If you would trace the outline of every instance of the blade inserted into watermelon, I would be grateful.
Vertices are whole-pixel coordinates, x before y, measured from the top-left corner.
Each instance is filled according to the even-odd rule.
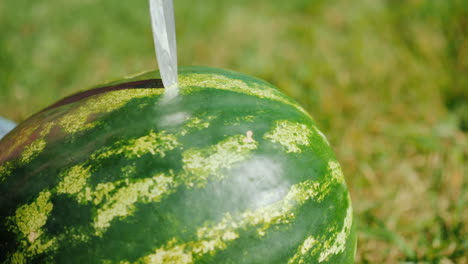
[[[178,81],[177,72],[178,74],[177,57],[176,41],[175,24],[173,2],[172,0],[150,0],[150,8],[154,41],[158,64],[162,80],[167,93],[173,94],[177,94],[178,88]]]

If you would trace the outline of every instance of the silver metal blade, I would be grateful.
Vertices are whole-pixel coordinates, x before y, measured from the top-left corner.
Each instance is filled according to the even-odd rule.
[[[150,8],[154,41],[158,64],[162,80],[167,92],[174,94],[177,90],[178,77],[177,76],[178,70],[177,59],[176,38],[174,14],[173,1],[171,0],[150,0]]]

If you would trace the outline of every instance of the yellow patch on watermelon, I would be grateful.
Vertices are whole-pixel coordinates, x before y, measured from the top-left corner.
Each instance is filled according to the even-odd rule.
[[[109,147],[99,150],[94,154],[92,155],[92,159],[97,159],[97,160],[117,155],[123,155],[127,158],[137,158],[143,155],[148,154],[157,155],[161,157],[165,157],[166,152],[174,149],[180,145],[175,135],[170,134],[165,131],[158,132],[150,131],[149,134],[135,139],[131,139],[126,141],[122,141],[116,142],[113,146]]]
[[[84,164],[80,164],[74,166],[70,169],[60,175],[62,177],[62,181],[60,181],[57,187],[57,193],[75,194],[81,191],[86,184],[87,180],[91,175],[91,167],[87,166],[87,168]]]
[[[36,117],[29,121],[28,122],[28,126],[22,127],[21,126],[12,134],[12,138],[8,141],[13,143],[13,144],[3,149],[0,153],[0,159],[5,158],[12,154],[13,151],[22,146],[24,148],[20,154],[19,160],[20,164],[25,164],[29,162],[33,159],[39,154],[43,151],[46,145],[46,141],[43,139],[50,131],[53,125],[53,122],[47,123],[42,125],[37,122],[38,118]],[[12,161],[8,161],[0,165],[0,183],[4,181],[11,173],[11,171],[14,167]],[[28,145],[24,146],[26,142],[30,141],[32,136],[39,131],[39,134],[42,138],[38,138]]]
[[[23,145],[30,140],[30,138],[37,129],[39,128],[40,124],[38,124],[37,120],[32,119],[28,122],[27,126],[21,126],[21,125],[13,132],[12,137],[9,141],[14,143],[13,144],[6,148],[2,149],[1,153],[0,154],[0,160],[5,158],[9,156],[14,150]]]
[[[26,142],[35,132],[39,131],[39,133],[42,138],[38,138],[28,145],[24,146],[19,158],[19,164],[26,164],[30,162],[42,152],[45,148],[47,144],[44,138],[50,131],[54,124],[52,121],[41,126],[39,125],[33,125],[27,128],[21,130],[13,135],[13,140],[14,144],[7,149],[5,149],[3,153],[0,153],[0,156],[4,155],[8,155],[15,149]],[[14,167],[12,162],[8,161],[1,165],[0,166],[0,183],[4,181],[11,173],[11,171]]]
[[[256,111],[256,115],[252,115],[238,116],[232,119],[228,119],[224,120],[224,124],[227,125],[233,125],[233,126],[241,124],[249,123],[253,123],[256,119],[257,118],[263,114],[265,114],[265,112],[261,110],[262,111]]]
[[[328,194],[331,190],[332,183],[328,179],[321,182],[311,180],[307,180],[297,184],[293,185],[287,195],[286,200],[292,200],[296,201],[301,204],[307,201],[312,198],[316,201],[321,202]]]
[[[27,262],[27,258],[23,252],[18,251],[14,253],[13,253],[11,257],[10,258],[10,262],[13,264],[26,264]]]
[[[108,182],[106,183],[100,183],[96,186],[94,190],[93,191],[90,187],[86,187],[84,191],[79,194],[78,195],[78,199],[82,202],[89,202],[91,201],[94,205],[98,205],[99,204],[103,201],[107,199],[110,199],[110,193],[116,189],[117,188],[117,184],[112,182]]]
[[[43,138],[49,133],[54,124],[53,122],[42,124],[38,124],[37,117],[28,121],[28,126],[19,128],[12,134],[12,138],[9,142],[14,142],[12,145],[4,149],[0,153],[0,159],[3,158],[8,157],[14,150],[23,145],[30,140],[33,135],[38,132],[42,138],[38,138],[28,145],[23,147],[23,150],[20,158],[20,162],[24,164],[30,162],[38,154],[45,148],[46,142]],[[0,183],[2,180],[1,174],[1,169],[0,172]]]
[[[45,146],[46,146],[46,142],[44,139],[40,138],[32,142],[32,143],[25,147],[21,155],[20,161],[24,164],[28,163],[44,150]]]
[[[277,143],[281,145],[285,148],[287,153],[298,153],[302,152],[301,147],[308,146],[310,145],[310,137],[312,134],[312,130],[304,124],[299,123],[286,120],[277,121],[273,130],[265,135],[264,138],[272,142]]]
[[[220,179],[223,177],[221,170],[231,168],[236,163],[245,160],[250,155],[251,151],[257,148],[257,142],[253,139],[250,131],[245,135],[239,135],[228,138],[214,145],[202,149],[194,148],[183,152],[183,167],[185,175],[182,176],[185,180],[185,184],[190,187],[196,186],[198,187],[203,186],[207,183],[209,176],[214,176]]]
[[[161,248],[156,250],[156,252],[145,257],[141,261],[141,263],[150,264],[188,264],[193,263],[193,259],[191,254],[184,253],[185,249],[183,244],[178,246],[172,247],[168,249]]]
[[[227,243],[238,238],[240,236],[235,232],[230,230],[226,231],[220,228],[208,230],[205,234],[203,230],[198,230],[198,241],[193,241],[176,245],[176,239],[171,240],[166,246],[156,249],[154,253],[141,258],[141,262],[146,263],[166,263],[163,261],[168,261],[167,263],[183,263],[185,264],[194,263],[194,256],[202,256],[207,254],[211,254],[219,250],[227,248]],[[172,261],[181,261],[179,262],[170,262]],[[163,262],[156,262],[161,261]]]
[[[344,176],[342,171],[341,166],[337,161],[333,161],[333,160],[328,162],[328,172],[333,180],[338,183],[344,183]]]
[[[126,217],[132,214],[136,202],[156,202],[173,189],[174,182],[173,177],[168,177],[163,174],[159,174],[151,178],[141,179],[120,188],[106,200],[102,207],[98,208],[96,216],[94,220],[93,225],[96,230],[96,234],[101,235],[109,227],[112,220],[117,217]]]
[[[190,118],[187,120],[184,126],[179,132],[178,134],[182,135],[183,136],[195,130],[201,130],[209,127],[210,123],[210,121],[216,118],[216,116],[210,116],[209,116],[202,115],[198,117],[198,116]]]
[[[57,240],[56,238],[42,240],[42,238],[37,240],[33,243],[31,245],[27,250],[28,253],[33,256],[41,254],[49,250],[55,246],[56,246]]]
[[[254,122],[255,118],[257,117],[253,115],[245,115],[247,116],[237,117],[236,118],[235,122],[237,123],[250,122]]]
[[[41,236],[43,232],[41,229],[45,224],[51,211],[52,211],[53,205],[50,200],[51,194],[49,191],[42,191],[39,195],[35,201],[30,204],[23,205],[16,210],[14,218],[14,221],[20,232],[26,237],[28,241],[32,243]]]
[[[299,248],[295,255],[290,259],[289,258],[288,264],[303,264],[307,263],[303,256],[305,256],[316,246],[319,241],[316,240],[313,236],[309,236],[299,247]]]
[[[165,89],[123,89],[102,94],[91,97],[78,102],[79,106],[73,109],[60,119],[59,122],[65,132],[72,134],[95,127],[99,123],[94,121],[88,120],[95,115],[102,114],[111,112],[123,106],[133,99],[156,95],[161,95]]]
[[[40,126],[36,120],[32,120],[25,126],[19,126],[11,135],[12,137],[10,141],[15,143],[10,146],[7,148],[2,150],[2,153],[0,153],[0,159],[9,156],[13,150],[26,143],[30,138],[30,137],[39,127]]]
[[[121,171],[124,178],[129,178],[136,173],[137,168],[136,165],[132,164],[133,165],[129,165],[122,167]]]
[[[248,210],[241,214],[242,221],[235,225],[244,226],[257,226],[257,232],[259,236],[265,235],[266,230],[270,228],[273,225],[284,224],[288,224],[295,218],[294,209],[302,205],[309,200],[312,199],[318,202],[323,200],[324,193],[329,188],[327,182],[320,183],[312,180],[306,180],[306,181],[293,185],[288,192],[283,200],[274,203],[254,211]]]
[[[50,132],[52,128],[52,127],[56,125],[55,122],[47,122],[49,123],[45,123],[40,129],[40,136],[43,137],[47,136]]]
[[[10,256],[10,263],[26,264],[30,258],[40,254],[42,254],[54,248],[57,244],[57,239],[55,238],[44,240],[43,241],[41,237],[33,242],[28,246],[26,244],[22,243],[19,249]]]
[[[11,175],[11,172],[13,168],[13,163],[11,161],[7,161],[2,164],[0,164],[0,183],[2,183],[7,177]]]

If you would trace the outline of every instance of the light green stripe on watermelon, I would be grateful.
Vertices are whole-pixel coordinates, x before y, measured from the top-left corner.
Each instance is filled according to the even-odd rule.
[[[40,132],[39,133],[41,137],[44,137],[48,135],[53,127],[57,124],[56,123],[52,121],[53,122],[48,122],[41,126],[39,129]]]
[[[170,134],[165,131],[158,132],[150,131],[149,134],[135,139],[131,139],[126,141],[120,141],[113,144],[113,146],[105,148],[92,155],[92,159],[97,159],[97,160],[117,155],[123,155],[127,158],[137,158],[143,155],[148,154],[157,155],[160,157],[165,157],[166,152],[174,149],[180,145],[175,135]]]
[[[13,151],[17,149],[19,147],[25,145],[29,140],[30,142],[30,138],[33,134],[40,126],[34,119],[30,123],[26,125],[22,125],[20,124],[14,131],[11,135],[11,140],[12,144],[5,148],[0,152],[0,160],[4,159],[10,155],[11,155]],[[10,135],[7,135],[8,138]]]
[[[326,261],[331,255],[338,254],[344,252],[346,244],[347,238],[349,235],[352,227],[353,219],[352,207],[350,201],[348,206],[345,219],[341,230],[336,234],[335,230],[330,231],[333,235],[329,237],[326,241],[323,246],[323,250],[320,254],[319,261],[320,262]]]
[[[77,132],[86,130],[94,127],[99,123],[87,120],[94,115],[111,112],[123,106],[131,100],[137,98],[142,98],[154,95],[161,95],[165,89],[125,89],[110,92],[87,98],[79,107],[75,108],[60,119],[59,122],[65,132],[73,134]]]
[[[18,233],[20,245],[19,249],[11,255],[10,259],[11,263],[26,264],[28,258],[35,255],[44,253],[56,244],[56,239],[51,239],[43,238],[44,232],[42,229],[47,221],[53,208],[53,205],[51,201],[52,192],[47,190],[48,191],[42,191],[32,203],[20,206],[16,211],[14,217],[10,217],[10,223],[9,228]]]
[[[327,165],[327,171],[324,180],[319,184],[318,182],[314,182],[312,186],[308,189],[304,188],[304,195],[310,195],[314,196],[317,201],[322,201],[329,193],[332,189],[334,184],[342,184],[344,180],[343,175],[341,171],[341,167],[339,165],[336,161],[329,161]],[[297,185],[303,184],[302,182]]]
[[[136,165],[132,164],[133,165],[128,165],[121,168],[121,171],[123,178],[130,178],[133,174],[134,176],[137,169]]]
[[[83,204],[89,203],[90,202],[96,205],[100,204],[103,200],[108,199],[110,199],[110,193],[115,190],[118,186],[122,184],[123,181],[119,181],[117,182],[113,182],[99,183],[93,190],[89,187],[85,187],[82,192],[79,192],[76,197],[79,202]]]
[[[20,161],[23,163],[28,163],[44,150],[44,149],[46,145],[46,141],[41,138],[36,140],[26,147],[25,148],[21,155]]]
[[[345,179],[342,171],[341,166],[337,161],[331,160],[328,163],[328,171],[331,176],[331,179],[338,183],[339,183],[343,184]]]
[[[237,216],[232,216],[229,212],[224,216],[220,222],[214,225],[206,225],[196,230],[198,241],[192,241],[184,243],[178,244],[175,238],[166,245],[162,247],[155,249],[153,253],[141,258],[140,262],[149,264],[158,263],[181,263],[185,264],[194,263],[194,258],[200,257],[207,254],[213,254],[216,252],[227,248],[229,243],[239,238],[239,231],[253,228],[256,229],[256,234],[260,237],[264,236],[269,229],[275,226],[292,222],[295,217],[295,210],[311,199],[320,202],[323,198],[322,194],[329,185],[323,185],[316,181],[308,180],[291,187],[284,199],[269,205],[265,207],[254,210],[247,210],[241,213]],[[180,262],[170,262],[175,260]]]
[[[8,155],[19,146],[24,145],[30,138],[35,132],[39,131],[40,138],[38,138],[33,141],[28,145],[23,147],[23,150],[20,155],[19,162],[15,165],[13,161],[8,161],[0,165],[0,184],[10,175],[12,170],[17,166],[21,166],[30,162],[35,158],[46,148],[47,142],[44,138],[50,131],[54,123],[52,122],[41,126],[39,125],[34,125],[28,128],[20,129],[20,133],[16,134],[13,137],[15,143],[8,148],[4,149],[0,153],[0,158],[3,155],[7,156]]]
[[[93,223],[97,235],[101,235],[109,227],[112,220],[117,217],[127,217],[132,214],[135,207],[134,205],[137,201],[146,203],[155,202],[159,202],[163,196],[170,194],[174,190],[173,186],[175,185],[173,177],[162,174],[158,174],[151,178],[142,179],[135,182],[131,183],[126,186],[121,188],[104,203],[104,205],[97,210],[97,214]]]
[[[29,204],[23,205],[17,209],[14,218],[14,222],[19,231],[27,238],[29,242],[33,242],[42,235],[43,232],[41,228],[46,224],[49,215],[52,210],[53,206],[50,200],[52,194],[48,191],[42,191],[39,195],[35,201]]]
[[[316,246],[319,242],[319,241],[312,236],[309,236],[299,247],[296,254],[290,259],[289,258],[288,264],[303,264],[307,263],[305,259],[303,258],[308,254],[310,254],[310,250]]]
[[[178,133],[179,135],[184,136],[193,131],[205,129],[209,127],[210,125],[210,121],[216,118],[216,116],[203,114],[198,116],[192,117],[187,120],[186,121],[184,126]]]
[[[312,130],[307,126],[303,124],[286,120],[277,121],[273,130],[265,135],[264,138],[276,143],[280,144],[286,148],[286,152],[291,153],[300,153],[302,147],[310,146],[310,137],[312,134]]]
[[[184,173],[183,177],[185,181],[184,183],[190,187],[194,186],[201,187],[206,184],[210,176],[215,176],[218,180],[225,176],[221,172],[221,170],[231,168],[232,165],[248,158],[251,151],[257,148],[257,142],[252,137],[253,133],[249,131],[244,135],[234,136],[226,139],[214,145],[201,149],[192,148],[182,153],[182,157]]]
[[[22,150],[20,161],[24,164],[30,162],[38,154],[45,148],[46,142],[43,138],[48,135],[51,129],[55,124],[54,122],[48,122],[42,125],[33,123],[23,128],[20,127],[18,133],[13,134],[13,140],[14,144],[3,150],[0,154],[0,158],[3,158],[9,155],[18,147],[23,145],[30,140],[34,133],[38,133],[40,137],[36,139],[28,145],[23,147],[23,152]]]
[[[280,91],[259,83],[253,82],[248,84],[242,80],[229,77],[225,75],[194,73],[191,74],[179,75],[179,85],[183,94],[188,94],[192,92],[193,87],[197,87],[219,89],[226,90],[249,95],[264,99],[268,99],[292,106],[306,115],[310,115],[300,106],[291,99],[287,97]]]
[[[170,246],[177,241],[171,241],[167,249],[165,248],[161,248],[157,249],[155,253],[150,255],[146,256],[135,263],[136,264],[163,264],[161,263],[168,264],[189,264],[194,262],[192,254],[186,253],[186,245],[180,245]],[[120,264],[129,264],[132,262],[125,261]]]
[[[13,168],[13,162],[12,164],[11,160],[0,165],[0,183],[1,183],[6,180],[7,177],[11,175],[11,172]]]
[[[246,115],[244,116],[240,116],[236,117],[233,119],[229,119],[224,122],[225,125],[236,125],[242,123],[250,123],[254,122],[257,117],[253,115]],[[265,113],[262,111],[256,111],[256,115],[260,115]]]
[[[91,175],[91,167],[87,166],[83,164],[78,165],[74,166],[70,169],[60,175],[63,179],[59,183],[57,187],[57,192],[59,193],[74,194],[80,192],[85,185],[88,179]]]
[[[48,251],[52,248],[54,248],[57,244],[57,240],[55,239],[48,239],[42,240],[42,238],[40,238],[29,244],[22,243],[20,248],[18,251],[14,252],[10,258],[11,263],[14,264],[25,264],[30,263],[28,259],[36,255],[38,255]]]
[[[304,264],[309,263],[310,256],[315,257],[319,263],[326,261],[333,255],[338,254],[342,252],[346,249],[346,243],[350,234],[352,226],[353,220],[352,210],[351,203],[349,203],[343,223],[341,230],[337,231],[336,228],[332,227],[328,228],[329,236],[325,236],[317,237],[309,236],[298,248],[296,253],[288,262],[288,264]],[[348,199],[349,202],[349,196]]]

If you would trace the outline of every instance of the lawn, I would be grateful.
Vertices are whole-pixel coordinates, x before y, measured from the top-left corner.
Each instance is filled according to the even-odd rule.
[[[352,196],[358,228],[357,263],[468,263],[468,9],[468,1],[460,0],[236,0],[207,0],[201,1],[175,0],[179,65],[202,65],[232,69],[265,79],[279,87],[306,107],[329,138],[342,164]],[[19,122],[64,96],[105,81],[156,67],[148,12],[147,1],[83,0],[52,0],[46,1],[2,0],[0,4],[0,115]]]

